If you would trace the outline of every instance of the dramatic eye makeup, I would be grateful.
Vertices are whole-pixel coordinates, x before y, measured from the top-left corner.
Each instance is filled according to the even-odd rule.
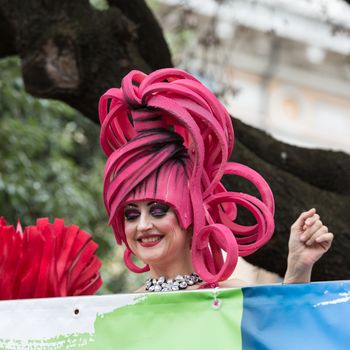
[[[125,208],[124,213],[125,220],[130,221],[137,218],[140,214],[140,211],[135,207],[134,207],[129,206]]]
[[[166,215],[170,208],[168,205],[156,202],[151,202],[147,203],[147,208],[149,215],[154,216],[152,217],[158,218],[162,217]],[[125,207],[124,212],[124,217],[126,221],[131,221],[138,218],[141,214],[141,210],[137,204],[131,203]]]
[[[160,217],[165,216],[169,209],[169,207],[168,205],[156,202],[152,202],[154,203],[150,203],[150,208],[149,210],[151,215],[155,217]]]

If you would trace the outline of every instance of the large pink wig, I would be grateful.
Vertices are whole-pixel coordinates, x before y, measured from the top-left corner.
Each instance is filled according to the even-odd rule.
[[[125,237],[123,211],[126,203],[139,200],[157,200],[171,205],[176,212],[180,226],[185,230],[191,226],[193,231],[192,248],[192,259],[194,268],[203,280],[209,283],[215,283],[229,278],[235,267],[239,256],[246,256],[256,251],[271,238],[274,228],[273,216],[274,212],[274,202],[272,192],[263,178],[255,171],[241,164],[228,161],[233,149],[234,137],[231,119],[226,109],[209,90],[190,74],[177,69],[162,69],[147,75],[139,71],[132,71],[124,77],[121,88],[111,88],[100,98],[99,113],[101,125],[100,145],[108,158],[104,175],[104,201],[118,244],[126,243],[125,260],[126,264],[133,272],[143,272],[148,270],[148,266],[141,268],[132,263],[130,250]],[[228,174],[242,176],[254,184],[260,193],[261,199],[243,193],[228,192],[220,182],[223,176]],[[236,223],[237,215],[237,205],[245,207],[256,218],[256,225],[246,226]],[[227,254],[224,260],[223,251]]]

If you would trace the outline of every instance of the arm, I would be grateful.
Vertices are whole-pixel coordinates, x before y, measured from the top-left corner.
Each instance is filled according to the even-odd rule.
[[[289,252],[288,256],[287,269],[284,280],[284,284],[299,283],[306,283],[311,281],[311,274],[313,266],[331,246],[333,238],[333,234],[329,232],[327,227],[323,225],[321,220],[315,209],[312,209],[301,214],[291,228],[289,243]]]

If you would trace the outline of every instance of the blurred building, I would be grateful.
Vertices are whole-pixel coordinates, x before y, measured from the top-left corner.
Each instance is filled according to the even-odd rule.
[[[277,0],[159,0],[156,12],[169,40],[175,55],[176,65],[195,74],[221,97],[233,116],[238,117],[247,123],[267,131],[275,137],[288,143],[307,147],[340,150],[350,153],[350,24],[350,7],[342,0],[301,0],[295,1]],[[253,266],[241,259],[233,276],[251,283],[270,283],[282,281],[278,276]]]
[[[182,31],[186,31],[187,39],[177,56],[178,65],[200,76],[212,89],[226,91],[223,96],[231,113],[249,124],[264,129],[277,138],[289,143],[309,147],[328,148],[350,152],[350,21],[350,7],[342,0],[300,0],[293,2],[285,0],[160,0],[159,20],[168,33],[176,27],[180,36]]]

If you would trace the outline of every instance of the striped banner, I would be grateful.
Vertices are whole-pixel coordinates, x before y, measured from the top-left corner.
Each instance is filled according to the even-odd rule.
[[[260,286],[238,289],[221,289],[152,294],[127,294],[99,296],[7,301],[0,301],[0,349],[6,350],[79,349],[99,350],[118,349],[151,349],[208,349],[212,350],[239,349],[299,350],[306,349],[350,349],[350,281],[340,281],[293,285],[278,285]]]

